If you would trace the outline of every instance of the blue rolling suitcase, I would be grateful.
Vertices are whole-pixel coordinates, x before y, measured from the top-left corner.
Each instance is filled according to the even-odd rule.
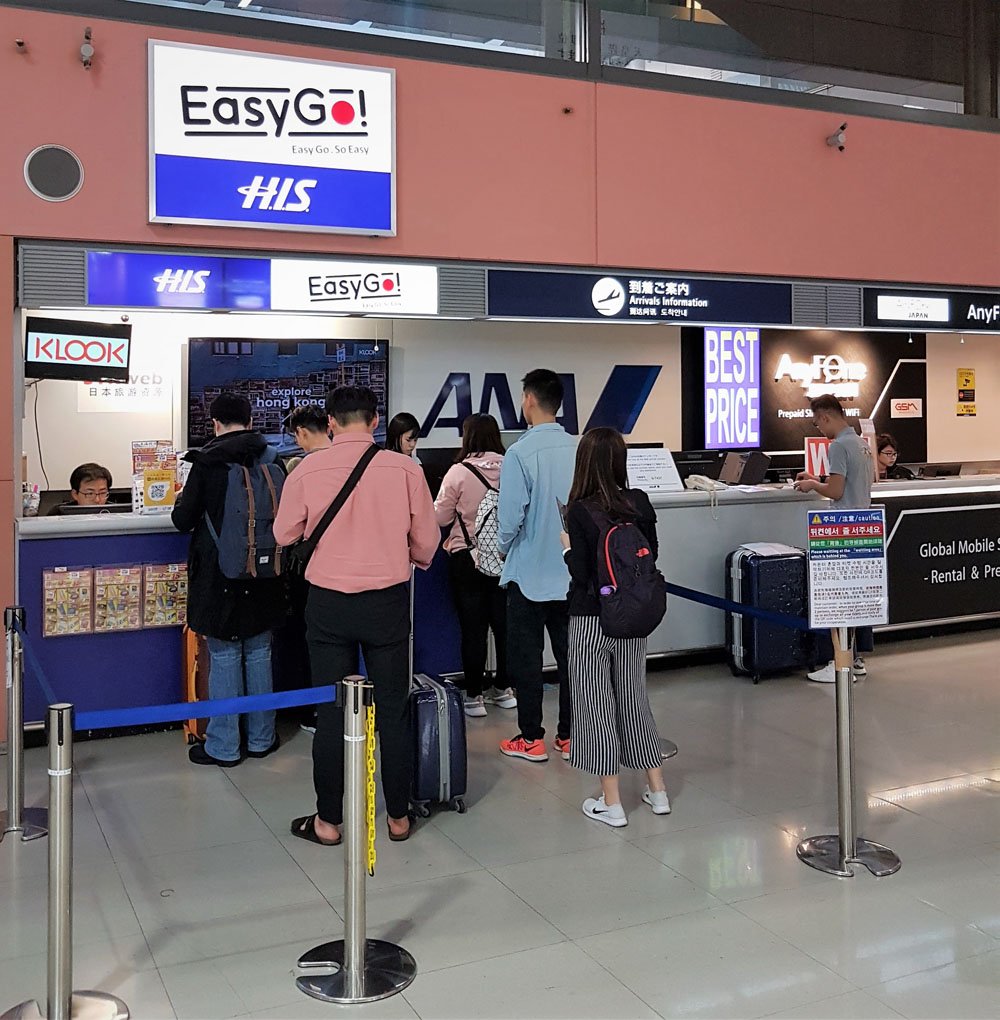
[[[462,692],[455,684],[418,673],[412,678],[410,699],[414,754],[413,783],[411,801],[415,811],[424,818],[430,814],[430,805],[437,803],[464,814],[466,808],[464,800],[467,784],[466,723]]]
[[[755,543],[741,546],[726,558],[726,598],[757,608],[802,617],[808,616],[808,603],[805,555],[801,549],[769,543]],[[734,675],[750,675],[756,684],[762,677],[805,668],[809,665],[810,645],[808,632],[786,628],[777,624],[738,614],[726,614],[726,641],[729,666]]]

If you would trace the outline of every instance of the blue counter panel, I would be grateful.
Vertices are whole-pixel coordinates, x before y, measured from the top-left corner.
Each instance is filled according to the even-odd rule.
[[[60,566],[83,567],[187,562],[188,536],[172,533],[145,533],[130,535],[21,540],[19,544],[19,598],[26,611],[28,640],[57,697],[84,711],[174,703],[181,699],[181,633],[179,628],[161,628],[118,633],[42,638],[42,571]],[[36,721],[44,719],[46,700],[26,663],[25,700],[25,720]]]

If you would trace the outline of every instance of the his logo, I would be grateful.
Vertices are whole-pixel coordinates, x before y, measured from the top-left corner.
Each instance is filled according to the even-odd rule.
[[[188,270],[167,268],[153,279],[156,284],[157,293],[202,294],[206,293],[207,281],[211,274],[211,270]]]
[[[592,290],[592,302],[594,307],[600,314],[608,317],[617,315],[624,307],[626,298],[624,286],[617,279],[609,277],[604,277],[597,281]]]
[[[268,210],[298,213],[304,213],[309,211],[311,200],[310,191],[317,186],[318,181],[314,179],[281,178],[276,176],[268,177],[266,185],[264,176],[256,175],[250,184],[237,188],[238,192],[243,196],[242,209],[252,209],[256,203],[260,210]],[[293,193],[296,201],[288,201]]]

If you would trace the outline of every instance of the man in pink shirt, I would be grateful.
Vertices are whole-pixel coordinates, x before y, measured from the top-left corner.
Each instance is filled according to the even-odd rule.
[[[418,463],[401,455],[382,450],[374,456],[351,495],[318,542],[305,573],[310,589],[305,613],[313,684],[331,684],[356,671],[359,645],[374,686],[383,783],[391,839],[408,838],[412,756],[409,722],[409,582],[412,564],[427,569],[441,539],[428,487]],[[300,464],[286,481],[274,527],[275,540],[286,546],[311,533],[370,446],[378,423],[376,395],[367,387],[340,387],[330,393],[325,404],[334,438],[331,448],[313,453]],[[327,704],[319,706],[313,752],[317,813],[294,820],[291,833],[310,841],[334,846],[341,841],[343,786],[343,708]]]

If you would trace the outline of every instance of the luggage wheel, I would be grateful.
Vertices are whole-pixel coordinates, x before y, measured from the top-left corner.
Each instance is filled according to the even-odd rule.
[[[431,813],[430,806],[426,803],[415,803],[413,806],[413,810],[418,817],[424,818],[428,818]]]
[[[449,804],[449,808],[461,814],[466,813],[467,809],[464,799],[460,797],[450,799]]]

